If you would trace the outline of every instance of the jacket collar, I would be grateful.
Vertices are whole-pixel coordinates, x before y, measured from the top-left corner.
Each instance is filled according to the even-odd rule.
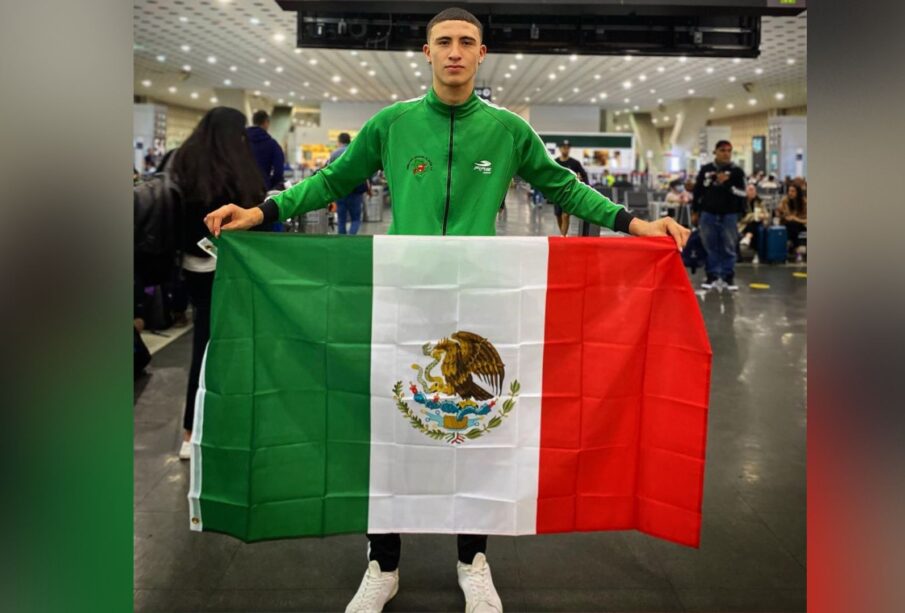
[[[449,105],[440,100],[432,87],[425,96],[425,101],[432,109],[445,115],[449,115],[455,108],[455,117],[461,117],[466,116],[479,108],[482,103],[480,99],[472,92],[470,96],[462,103],[458,105]]]

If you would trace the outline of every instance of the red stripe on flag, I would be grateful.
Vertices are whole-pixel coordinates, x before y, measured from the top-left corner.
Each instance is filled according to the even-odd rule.
[[[602,239],[551,238],[549,242],[537,527],[537,532],[584,531],[632,528],[684,544],[697,545],[699,539],[706,415],[710,370],[710,349],[697,302],[671,239],[612,238]]]

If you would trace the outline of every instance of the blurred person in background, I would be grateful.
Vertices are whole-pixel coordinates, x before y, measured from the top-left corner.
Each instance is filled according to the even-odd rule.
[[[247,128],[247,134],[253,155],[261,174],[267,191],[284,189],[284,169],[285,157],[281,146],[269,135],[270,118],[267,112],[262,109],[254,113],[252,117],[252,126]]]
[[[347,234],[356,235],[361,225],[362,215],[363,197],[366,192],[369,197],[372,195],[370,182],[366,181],[356,186],[351,193],[336,200],[337,230],[339,234]],[[344,132],[338,135],[338,146],[330,155],[327,165],[337,160],[351,143],[351,136]],[[347,220],[349,225],[347,230]]]
[[[790,182],[787,188],[787,193],[781,201],[777,209],[777,215],[782,223],[787,229],[792,251],[800,255],[799,249],[802,245],[801,234],[806,231],[807,217],[807,199],[806,194],[800,183]]]
[[[580,162],[570,156],[570,152],[571,148],[569,140],[563,140],[560,144],[560,156],[555,159],[559,165],[569,169],[578,177],[582,183],[588,184],[589,182],[587,173]],[[570,223],[570,216],[558,204],[554,204],[554,211],[558,227],[562,236],[567,236]]]
[[[210,313],[212,288],[216,261],[197,246],[198,241],[207,236],[208,232],[203,220],[208,213],[227,203],[236,202],[257,202],[265,197],[264,183],[247,137],[245,115],[233,108],[217,107],[207,112],[186,142],[174,154],[171,166],[175,181],[180,186],[185,214],[185,227],[183,231],[182,266],[190,300],[194,308],[193,348],[185,404],[183,442],[179,452],[180,459],[189,459],[191,454],[190,439],[193,425],[195,402],[203,355],[210,335]]]
[[[739,220],[738,228],[741,235],[740,246],[745,247],[751,247],[755,252],[754,259],[754,263],[757,263],[758,259],[757,251],[759,246],[758,237],[758,226],[768,223],[770,216],[765,205],[757,193],[756,187],[754,183],[749,183],[746,187],[746,193],[745,206],[746,212],[743,217]]]

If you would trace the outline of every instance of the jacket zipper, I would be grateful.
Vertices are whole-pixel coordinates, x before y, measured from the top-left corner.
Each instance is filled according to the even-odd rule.
[[[445,208],[442,229],[442,235],[446,236],[447,232],[448,217],[450,205],[451,183],[452,162],[453,148],[453,138],[454,122],[455,108],[453,107],[450,111],[450,126],[449,145],[448,166],[447,187]]]

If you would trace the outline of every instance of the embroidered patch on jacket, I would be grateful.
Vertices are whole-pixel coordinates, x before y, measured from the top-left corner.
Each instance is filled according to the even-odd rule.
[[[432,163],[429,158],[422,156],[415,156],[411,158],[406,166],[406,169],[411,171],[415,177],[423,176],[428,171],[432,170]]]
[[[473,170],[480,172],[486,175],[491,174],[492,170],[492,162],[485,160],[481,160],[483,161],[475,162]]]
[[[398,380],[393,389],[393,396],[398,409],[413,428],[432,439],[455,445],[479,438],[501,425],[515,407],[520,385],[516,379],[509,384],[509,392],[501,407],[496,407],[502,395],[505,367],[497,350],[489,340],[472,332],[458,331],[434,344],[429,342],[422,346],[422,354],[433,360],[426,365],[412,364],[411,368],[416,371],[417,383],[409,382],[410,399],[420,407],[411,408],[403,392],[403,382]],[[485,385],[480,385],[474,379],[475,375]],[[432,372],[439,365],[440,375]]]

